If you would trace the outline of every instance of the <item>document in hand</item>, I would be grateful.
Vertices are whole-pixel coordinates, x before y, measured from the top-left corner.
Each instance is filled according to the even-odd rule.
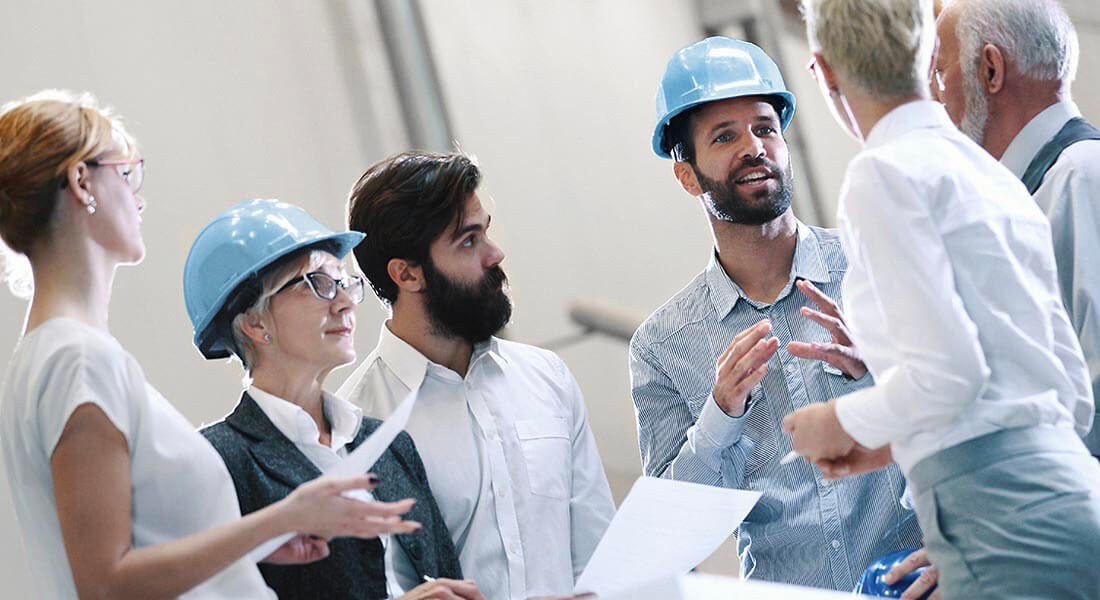
[[[400,432],[404,429],[417,399],[417,391],[413,390],[383,423],[354,450],[341,461],[323,472],[321,477],[344,477],[366,473],[374,465]],[[247,555],[247,559],[252,562],[258,562],[270,554],[296,535],[296,533],[287,533],[267,541],[256,548]]]
[[[733,533],[758,500],[761,492],[730,489],[644,476],[637,480],[612,521],[575,586],[576,593],[591,592],[604,596],[638,586],[646,581],[678,576],[688,572],[709,556]]]

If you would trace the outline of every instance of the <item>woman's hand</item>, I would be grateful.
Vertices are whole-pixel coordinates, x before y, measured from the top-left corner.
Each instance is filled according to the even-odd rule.
[[[344,536],[370,538],[388,534],[408,533],[420,529],[421,524],[414,521],[405,521],[400,518],[414,506],[415,500],[407,499],[396,502],[367,502],[342,496],[344,492],[357,489],[373,490],[379,480],[373,475],[362,475],[343,478],[322,477],[301,485],[279,503],[287,530],[328,539]]]
[[[398,600],[486,600],[479,590],[473,580],[456,580],[444,578],[439,578],[430,582],[422,584],[399,597]]]
[[[313,536],[299,535],[289,540],[269,555],[259,562],[280,565],[307,564],[326,558],[330,552],[327,540]]]

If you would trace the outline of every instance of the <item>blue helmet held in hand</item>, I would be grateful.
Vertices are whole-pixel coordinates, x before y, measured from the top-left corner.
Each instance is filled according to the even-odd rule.
[[[186,307],[194,329],[194,342],[204,357],[210,359],[227,357],[234,349],[231,331],[221,317],[226,312],[235,314],[257,299],[258,288],[242,291],[248,282],[258,283],[258,275],[262,269],[288,254],[310,246],[321,245],[338,258],[342,258],[366,237],[361,232],[334,232],[297,206],[272,199],[252,199],[240,203],[217,216],[204,227],[193,242],[184,267],[184,293]]]
[[[682,112],[706,102],[746,96],[768,96],[776,98],[781,127],[785,130],[793,117],[796,104],[794,95],[788,90],[778,66],[761,48],[749,42],[722,36],[713,36],[682,48],[669,60],[657,92],[657,107],[658,119],[652,140],[652,149],[661,158],[672,158],[665,137],[669,122]]]
[[[853,592],[861,595],[894,598],[900,598],[904,593],[928,567],[921,567],[908,574],[892,585],[887,585],[882,578],[894,567],[903,561],[919,548],[911,548],[892,552],[878,558],[868,566]],[[935,585],[933,588],[920,597],[919,600],[925,600],[935,589]]]

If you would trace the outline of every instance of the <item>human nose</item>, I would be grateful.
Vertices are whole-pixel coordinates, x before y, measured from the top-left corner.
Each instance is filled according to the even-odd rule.
[[[330,302],[330,308],[334,314],[338,314],[350,310],[355,304],[349,290],[337,284],[336,289],[336,294]]]
[[[502,249],[492,241],[487,241],[490,250],[486,256],[485,264],[487,268],[491,268],[500,264],[504,260],[505,255]]]
[[[741,158],[748,160],[756,159],[765,155],[766,151],[763,140],[750,131],[749,135],[742,137],[746,140],[741,152]]]

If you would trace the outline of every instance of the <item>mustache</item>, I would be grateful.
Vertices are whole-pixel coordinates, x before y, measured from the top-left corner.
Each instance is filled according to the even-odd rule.
[[[483,289],[490,290],[495,290],[501,288],[508,280],[506,275],[499,265],[492,268],[483,275],[482,284]]]
[[[734,181],[741,178],[744,171],[755,168],[763,167],[769,170],[769,175],[774,176],[779,175],[781,171],[777,163],[763,157],[759,157],[741,160],[741,166],[732,172],[729,180]]]

